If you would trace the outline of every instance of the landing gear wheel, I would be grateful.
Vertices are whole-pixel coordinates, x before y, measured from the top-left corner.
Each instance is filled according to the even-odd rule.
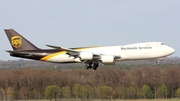
[[[89,66],[86,65],[85,68],[88,69],[89,69]]]
[[[93,69],[96,70],[98,70],[96,69],[100,66],[99,65],[98,63],[94,63],[93,65]]]
[[[91,69],[92,67],[92,63],[88,63],[88,65],[87,63],[85,68],[87,69]]]
[[[157,61],[157,65],[160,66],[160,61]]]
[[[157,65],[160,66],[160,62],[157,62]]]

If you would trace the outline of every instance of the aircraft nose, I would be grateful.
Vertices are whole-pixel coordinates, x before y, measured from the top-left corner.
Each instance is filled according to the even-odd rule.
[[[175,53],[175,49],[171,48],[172,53]]]
[[[170,47],[168,47],[167,53],[172,54],[175,52],[175,49],[174,49]]]

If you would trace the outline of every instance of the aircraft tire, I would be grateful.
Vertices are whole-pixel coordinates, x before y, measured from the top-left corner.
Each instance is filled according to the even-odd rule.
[[[160,66],[160,62],[157,62],[157,65]]]
[[[92,64],[90,63],[91,64],[86,64],[85,68],[87,69],[91,69],[92,68]]]
[[[93,69],[96,70],[98,70],[96,69],[100,66],[99,65],[98,63],[93,63]]]

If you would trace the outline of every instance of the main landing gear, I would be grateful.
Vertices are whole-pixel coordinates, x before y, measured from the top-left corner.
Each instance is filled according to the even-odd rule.
[[[88,69],[92,69],[97,70],[98,66],[99,68],[99,63],[97,62],[91,63],[93,62],[88,62],[90,63],[86,63],[86,67],[84,68]]]

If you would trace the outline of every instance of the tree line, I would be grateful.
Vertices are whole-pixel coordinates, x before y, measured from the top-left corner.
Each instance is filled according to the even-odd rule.
[[[180,96],[180,65],[172,65],[168,64],[170,65],[156,66],[144,65],[138,68],[128,69],[123,69],[116,67],[109,67],[103,66],[99,68],[95,72],[94,70],[78,69],[57,69],[53,68],[49,69],[41,68],[30,68],[7,70],[0,70],[0,100],[4,101],[6,100],[8,101],[22,99],[54,99],[52,98],[61,99],[76,99],[74,98],[81,99],[144,99],[167,98],[174,98]]]
[[[180,96],[180,65],[174,65],[168,64],[159,67],[154,65],[155,66],[144,65],[138,68],[129,69],[123,69],[115,67],[105,66],[100,67],[96,71],[92,70],[80,69],[62,69],[54,68],[50,69],[40,68],[30,68],[7,70],[0,70],[0,100],[6,100],[31,99],[54,99],[52,98],[61,99],[76,99],[74,98],[81,99],[144,99],[167,98],[174,98]]]

